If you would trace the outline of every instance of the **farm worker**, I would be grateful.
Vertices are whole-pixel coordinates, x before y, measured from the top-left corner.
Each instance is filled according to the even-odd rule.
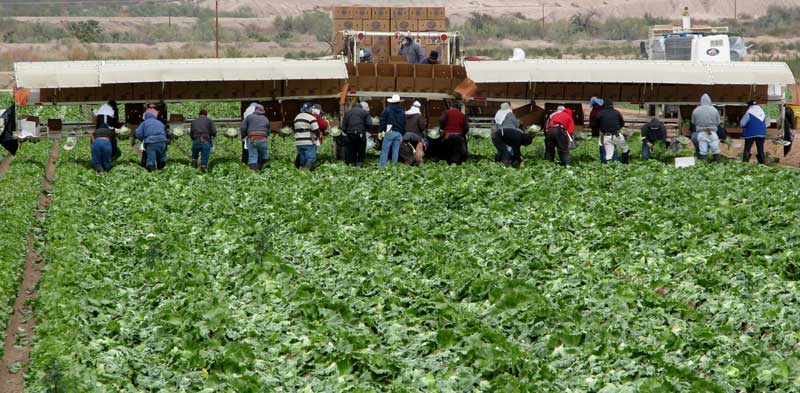
[[[359,62],[362,63],[372,63],[372,53],[370,49],[366,48],[361,48],[359,51]]]
[[[425,55],[424,50],[418,43],[416,43],[411,35],[406,35],[401,38],[401,45],[398,51],[398,55],[405,56],[409,64],[419,64],[425,59]]]
[[[749,162],[753,144],[755,144],[757,149],[757,159],[760,164],[765,164],[764,143],[767,131],[767,121],[765,112],[755,100],[748,103],[749,108],[740,121],[745,142],[743,154],[743,162]]]
[[[509,103],[502,103],[500,109],[496,112],[493,123],[491,136],[492,141],[497,151],[495,161],[504,163],[506,165],[517,165],[522,163],[521,151],[517,157],[518,148],[523,144],[526,146],[531,143],[524,144],[521,138],[522,133],[519,121],[514,114]]]
[[[98,173],[103,172],[111,171],[113,151],[112,142],[115,138],[116,134],[112,128],[106,124],[104,120],[99,117],[97,119],[97,127],[90,137],[91,143],[91,152],[92,166]]]
[[[270,134],[270,124],[262,105],[257,105],[253,113],[248,116],[242,123],[240,130],[241,136],[246,138],[246,143],[248,147],[248,164],[251,169],[258,172],[269,159],[269,145],[268,138]]]
[[[242,147],[241,162],[247,165],[249,158],[248,148],[246,140],[248,138],[242,137]],[[253,101],[245,110],[242,117],[243,122],[248,116],[254,113],[256,108],[259,104]]]
[[[431,51],[428,57],[424,58],[421,62],[421,64],[440,64],[438,51]]]
[[[298,158],[295,163],[297,168],[306,168],[313,171],[316,160],[316,155],[317,145],[316,143],[320,136],[319,125],[312,113],[312,105],[306,102],[301,108],[301,112],[294,118],[294,129],[295,143],[298,154]]]
[[[318,122],[320,134],[320,137],[317,142],[318,147],[323,141],[323,137],[329,126],[328,120],[327,122],[322,115],[322,106],[319,104],[314,104],[312,107],[312,114]]]
[[[157,168],[160,170],[165,167],[167,160],[167,136],[164,124],[156,118],[152,111],[144,114],[144,120],[135,131],[135,139],[142,140],[145,148],[146,160],[146,168],[150,173]]]
[[[406,129],[406,121],[405,112],[400,104],[401,100],[399,94],[395,94],[386,101],[390,104],[382,113],[380,117],[380,133],[383,134],[383,138],[381,147],[380,166],[387,166],[390,151],[392,163],[397,163],[399,159],[399,152],[402,139]]]
[[[603,108],[597,115],[596,121],[601,134],[601,142],[604,148],[605,158],[606,162],[613,160],[616,147],[620,147],[622,151],[621,162],[625,164],[629,163],[629,146],[625,136],[620,132],[625,124],[622,114],[614,108],[612,99],[608,98],[604,100]]]
[[[469,124],[468,119],[461,109],[461,104],[455,101],[449,109],[443,112],[439,120],[440,129],[443,131],[444,139],[442,148],[443,148],[446,160],[450,164],[455,164],[459,165],[468,159],[468,154],[466,136],[469,130]]]
[[[656,143],[661,142],[666,143],[666,128],[663,122],[661,122],[658,118],[652,117],[650,121],[641,127],[642,147],[642,156],[643,160],[648,160],[652,153]]]
[[[368,111],[365,107],[366,103],[354,103],[350,110],[345,113],[341,126],[346,138],[345,141],[345,160],[346,164],[361,167],[364,163],[366,151],[366,135],[372,123],[372,119]]]
[[[785,109],[784,130],[784,134],[783,139],[789,143],[788,145],[784,146],[784,157],[788,155],[792,147],[794,136],[793,130],[797,128],[796,116],[792,108],[786,105]]]
[[[603,100],[593,96],[590,100],[590,106],[591,110],[589,118],[589,122],[592,133],[592,137],[600,137],[600,132],[599,128],[597,124],[597,115],[602,109],[604,102]],[[602,142],[602,138],[598,138],[600,157],[601,163],[606,163],[605,154],[605,148]],[[617,158],[616,150],[613,155],[613,159],[616,160]]]
[[[213,121],[208,117],[208,113],[206,109],[200,109],[198,118],[191,123],[190,130],[190,136],[193,141],[192,148],[192,166],[198,168],[198,158],[200,158],[200,163],[199,168],[203,173],[207,170],[213,139],[217,133],[216,127]]]
[[[719,162],[720,156],[720,140],[717,134],[718,129],[721,119],[719,111],[714,107],[709,94],[703,94],[700,101],[700,105],[693,111],[691,121],[694,128],[692,135],[692,140],[696,147],[700,159],[707,160],[709,151],[714,155],[714,160]]]
[[[414,101],[411,107],[405,113],[405,133],[403,137],[403,143],[401,147],[400,155],[403,162],[407,164],[417,164],[421,163],[424,157],[425,144],[424,140],[427,127],[427,120],[422,114],[421,110],[422,104],[418,101]]]
[[[558,151],[561,166],[566,166],[570,165],[570,150],[569,146],[574,132],[575,126],[572,109],[566,108],[557,112],[552,115],[545,131],[545,159],[549,161],[554,161],[556,148]]]
[[[98,129],[101,125],[112,130],[121,128],[125,125],[119,121],[119,116],[118,107],[116,101],[110,100],[95,111],[94,112]],[[118,146],[118,142],[115,132],[111,138],[112,152],[112,159],[115,159],[122,155]]]

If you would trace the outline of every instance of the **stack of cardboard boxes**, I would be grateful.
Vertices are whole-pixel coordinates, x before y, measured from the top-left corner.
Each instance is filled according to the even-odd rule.
[[[333,12],[334,22],[334,53],[339,53],[344,45],[344,38],[340,32],[345,30],[364,31],[387,32],[395,33],[400,32],[425,32],[429,31],[442,32],[446,31],[446,16],[444,7],[371,7],[351,6],[349,7],[335,7]],[[374,63],[391,63],[391,56],[396,55],[399,45],[398,39],[394,37],[368,37],[359,44],[371,50]],[[424,47],[427,55],[431,50],[441,50],[441,42],[440,38],[430,39],[421,37],[416,40]]]

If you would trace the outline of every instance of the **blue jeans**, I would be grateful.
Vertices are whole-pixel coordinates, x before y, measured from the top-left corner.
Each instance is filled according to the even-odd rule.
[[[156,168],[162,169],[165,165],[167,160],[167,147],[166,142],[161,142],[159,143],[153,143],[145,145],[146,153],[146,165],[149,171]]]
[[[192,160],[195,161],[200,157],[201,161],[200,162],[201,165],[206,166],[208,165],[211,149],[212,145],[210,141],[202,142],[199,140],[194,140],[192,146]]]
[[[296,146],[297,148],[299,160],[299,165],[301,168],[306,167],[304,168],[312,169],[316,161],[316,154],[317,146],[314,144],[310,145],[304,145]]]
[[[110,140],[100,139],[96,139],[91,145],[91,156],[93,169],[108,171],[112,168],[111,162],[112,160],[112,144]]]
[[[399,154],[400,146],[402,139],[402,134],[395,131],[391,131],[385,135],[382,144],[381,149],[381,153],[379,165],[386,167],[390,150],[392,155],[392,163],[397,163],[399,158]]]
[[[649,159],[652,152],[651,153],[650,148],[647,141],[643,141],[642,146],[642,158],[643,160],[647,160]]]
[[[249,140],[248,153],[248,165],[260,164],[259,165],[267,161],[269,157],[269,142],[265,137],[264,139],[254,140]]]

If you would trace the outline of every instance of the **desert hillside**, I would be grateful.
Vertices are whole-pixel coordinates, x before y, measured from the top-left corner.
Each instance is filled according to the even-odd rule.
[[[547,19],[568,18],[580,10],[592,10],[603,16],[628,16],[637,17],[649,13],[654,16],[676,18],[680,15],[680,10],[685,6],[689,6],[694,17],[704,19],[716,19],[734,16],[734,3],[738,14],[757,17],[765,14],[768,6],[773,5],[785,6],[800,5],[800,0],[769,0],[753,1],[731,0],[545,0],[544,14]],[[329,9],[335,5],[406,6],[446,6],[451,19],[460,20],[474,12],[498,15],[518,12],[530,18],[542,18],[542,1],[514,0],[476,0],[459,2],[439,0],[374,1],[354,0],[327,0],[307,1],[285,0],[219,0],[221,10],[233,11],[241,7],[249,7],[260,16],[288,15],[297,14],[310,9]],[[199,0],[200,4],[212,8],[215,0]]]

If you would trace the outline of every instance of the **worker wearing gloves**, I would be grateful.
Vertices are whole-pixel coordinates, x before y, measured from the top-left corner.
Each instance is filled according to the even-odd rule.
[[[310,103],[306,103],[301,107],[301,112],[294,118],[294,129],[295,145],[297,149],[299,159],[295,162],[298,169],[305,168],[313,171],[316,160],[317,142],[320,137],[320,130],[316,117],[312,114],[313,108]]]
[[[467,160],[468,154],[466,136],[469,130],[469,124],[468,119],[461,109],[461,104],[455,101],[447,111],[443,112],[439,120],[439,124],[444,136],[442,147],[447,163],[459,165]]]
[[[353,165],[359,167],[363,166],[365,160],[366,148],[366,135],[372,124],[372,119],[364,103],[354,103],[350,110],[345,113],[341,126],[345,137],[345,161],[347,165]]]
[[[546,128],[545,137],[545,159],[549,161],[554,161],[556,148],[558,151],[561,166],[568,166],[571,164],[570,149],[569,147],[575,127],[572,110],[568,108],[559,108],[560,110],[552,115]]]
[[[591,109],[589,118],[589,122],[592,133],[592,137],[598,137],[599,148],[600,158],[601,163],[605,164],[606,162],[605,148],[602,142],[602,138],[599,138],[600,134],[600,130],[597,121],[597,116],[602,109],[604,102],[605,101],[596,97],[591,97],[589,105]],[[616,150],[612,156],[613,161],[617,159],[617,155]]]
[[[390,151],[391,155],[392,163],[397,163],[399,159],[399,152],[401,143],[406,127],[406,120],[405,113],[400,104],[401,100],[399,95],[396,94],[386,101],[391,104],[384,110],[380,117],[380,131],[383,136],[381,148],[381,153],[379,165],[383,167],[387,165]]]
[[[269,158],[269,147],[268,138],[270,134],[270,124],[263,106],[257,105],[253,113],[246,118],[242,123],[240,130],[241,137],[246,139],[246,143],[248,150],[248,164],[251,169],[255,171],[261,170]]]
[[[138,127],[135,132],[135,138],[142,141],[145,147],[146,161],[146,169],[150,172],[156,169],[163,169],[167,161],[167,136],[165,126],[151,111],[144,115],[145,120]]]
[[[714,157],[714,161],[720,161],[720,140],[717,133],[721,119],[719,111],[714,107],[709,94],[703,94],[700,101],[700,105],[693,111],[691,120],[694,130],[692,136],[692,140],[695,144],[697,148],[697,152],[701,160],[708,160],[709,150]]]
[[[648,160],[652,154],[655,146],[659,142],[666,144],[666,128],[663,122],[654,117],[650,119],[650,121],[642,126],[641,130],[642,144],[642,160]]]
[[[748,102],[749,108],[740,121],[745,142],[743,154],[743,162],[749,162],[751,155],[752,146],[755,144],[757,149],[757,159],[759,164],[765,164],[764,142],[767,134],[767,121],[765,112],[755,100]]]
[[[617,147],[620,147],[622,153],[621,158],[621,162],[626,165],[629,161],[629,146],[626,138],[621,131],[625,124],[622,114],[614,108],[612,99],[609,98],[604,100],[603,108],[598,113],[596,119],[596,123],[601,134],[601,143],[604,148],[605,162],[612,161]]]
[[[112,166],[112,158],[113,154],[112,141],[116,138],[116,134],[112,128],[106,124],[105,120],[98,116],[96,129],[92,134],[90,138],[91,142],[91,159],[93,168],[99,173],[111,171]]]
[[[190,136],[192,140],[192,166],[198,169],[198,158],[200,158],[199,168],[201,172],[206,172],[208,166],[213,140],[217,133],[216,127],[213,121],[208,117],[208,113],[206,109],[201,109],[199,113],[198,118],[193,121],[190,126]]]
[[[418,101],[414,101],[410,109],[405,112],[405,132],[401,146],[400,153],[400,157],[403,163],[411,165],[421,163],[424,157],[425,144],[424,140],[427,127],[427,120],[422,114],[421,110],[422,104]]]
[[[398,51],[398,56],[405,56],[409,64],[421,64],[425,57],[425,53],[423,48],[419,44],[414,41],[413,37],[409,35],[406,35],[401,38],[401,45]]]

